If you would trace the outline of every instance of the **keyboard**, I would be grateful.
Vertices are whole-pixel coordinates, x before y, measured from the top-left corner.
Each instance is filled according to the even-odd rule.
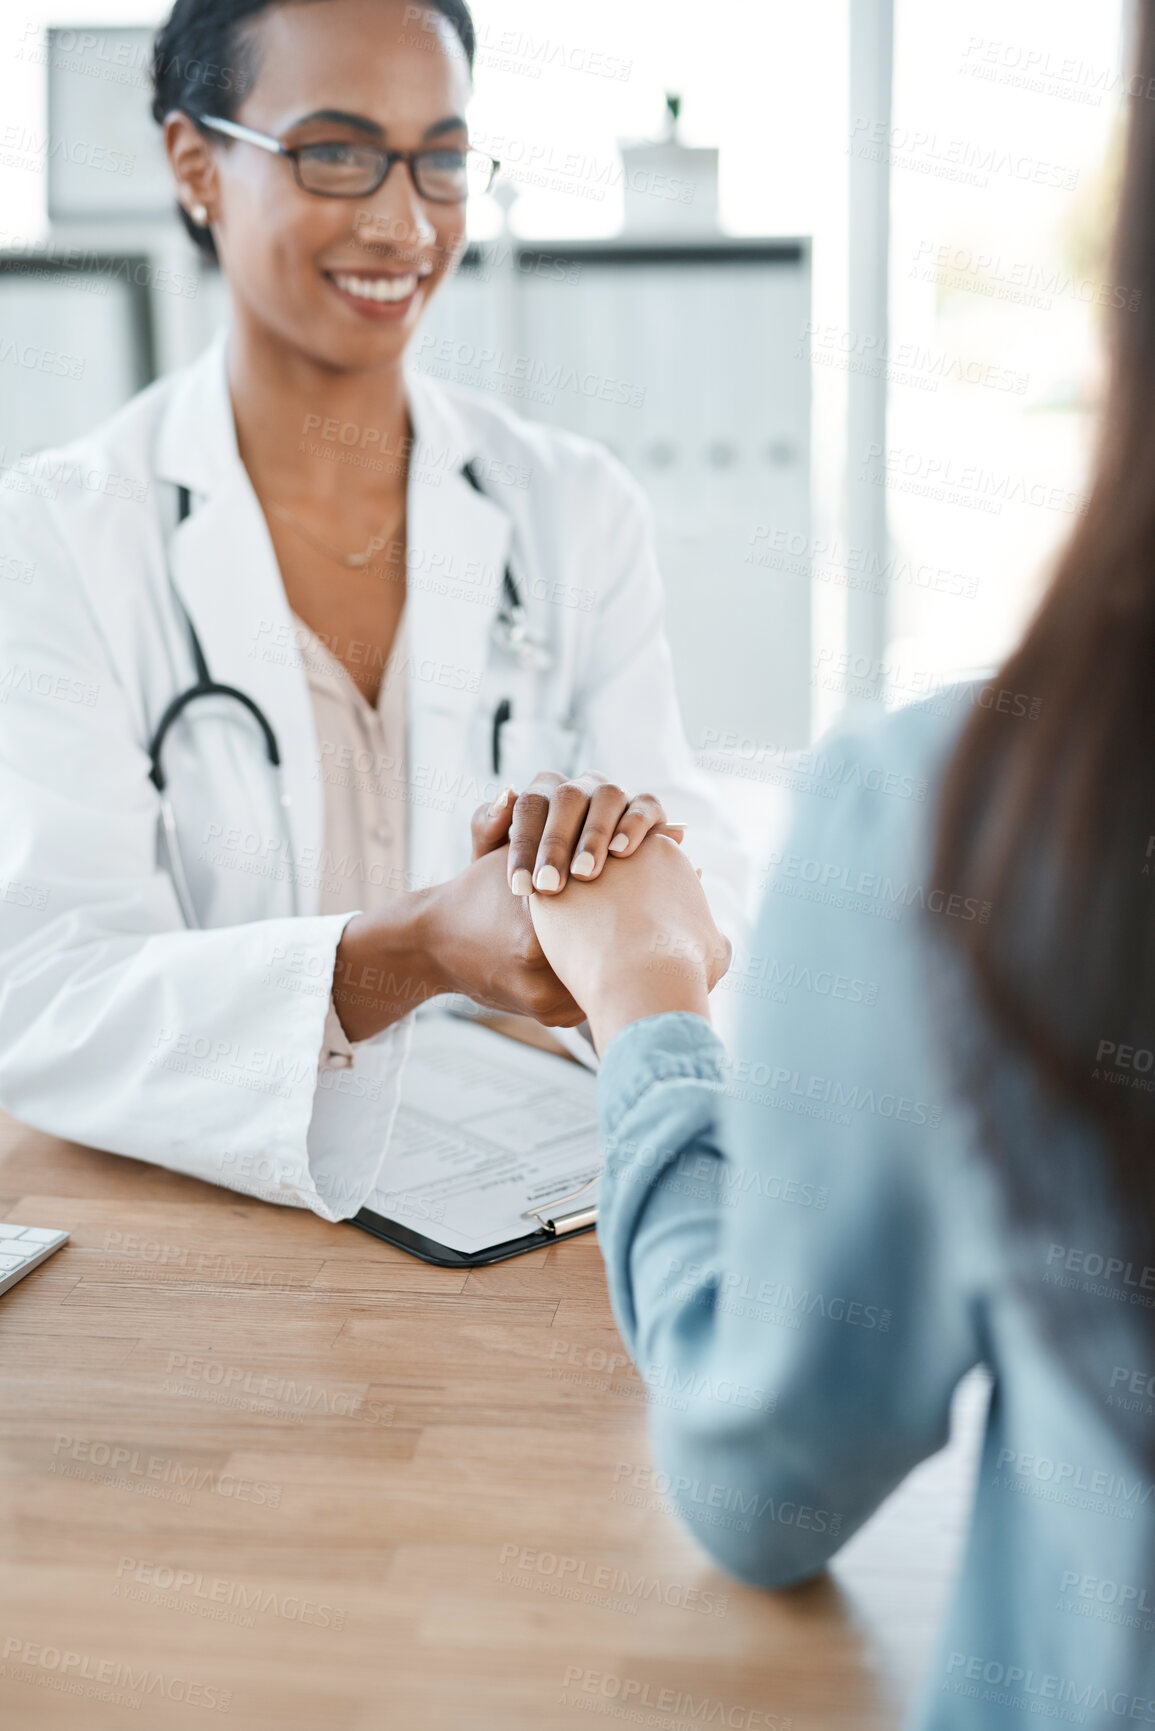
[[[0,1296],[67,1242],[70,1236],[67,1231],[0,1223]]]

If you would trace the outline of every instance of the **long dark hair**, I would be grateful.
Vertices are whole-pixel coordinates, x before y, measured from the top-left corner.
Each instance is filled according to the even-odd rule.
[[[230,120],[255,81],[259,64],[251,24],[258,16],[276,6],[319,2],[315,0],[177,0],[154,40],[151,74],[154,94],[150,111],[159,125],[171,111],[181,110],[194,120],[206,113]],[[475,26],[466,0],[423,0],[424,4],[447,19],[460,40],[472,70],[476,46]],[[210,230],[193,223],[182,206],[178,206],[183,224],[200,249],[215,260],[216,253]]]
[[[986,1054],[1023,1059],[1042,1100],[1060,1120],[1091,1132],[1096,1179],[1110,1202],[1117,1238],[1142,1266],[1155,1263],[1155,104],[1155,5],[1142,0],[1125,167],[1113,254],[1108,377],[1090,493],[1038,613],[996,682],[1013,699],[974,708],[951,759],[941,793],[935,877],[989,901],[988,923],[945,921],[990,1031]],[[1057,1210],[1062,1180],[1005,1138],[998,1151],[1007,1186],[1040,1222]],[[1155,1336],[1155,1310],[1130,1309]]]

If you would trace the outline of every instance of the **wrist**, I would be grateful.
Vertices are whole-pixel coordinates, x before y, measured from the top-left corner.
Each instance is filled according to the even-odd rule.
[[[427,986],[429,996],[439,995],[457,989],[447,961],[449,925],[446,916],[446,884],[437,884],[408,894],[408,924],[409,938],[421,975]]]
[[[427,892],[398,892],[386,910],[352,916],[337,947],[331,996],[343,1029],[351,1042],[368,1039],[445,989],[431,957],[426,953],[423,899]]]
[[[602,980],[583,1006],[586,1010],[597,1051],[601,1055],[615,1035],[631,1023],[662,1013],[679,1012],[698,1014],[709,1022],[709,990],[704,969],[690,961],[664,967],[660,969],[653,964],[612,973]]]

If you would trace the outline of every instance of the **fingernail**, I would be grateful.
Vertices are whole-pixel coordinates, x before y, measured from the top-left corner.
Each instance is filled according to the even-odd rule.
[[[561,879],[558,870],[552,865],[547,864],[536,873],[535,886],[539,891],[549,893],[557,891],[561,885]]]
[[[609,851],[616,853],[620,853],[629,846],[629,837],[624,833],[620,832],[609,842]]]
[[[525,868],[518,868],[513,875],[511,883],[512,894],[519,897],[527,897],[532,893],[533,885],[530,872]]]
[[[494,819],[504,810],[513,796],[514,791],[510,786],[500,794],[491,805],[489,809],[489,816]]]
[[[595,864],[594,856],[587,851],[582,851],[574,860],[570,868],[571,874],[580,878],[587,878],[592,874]]]

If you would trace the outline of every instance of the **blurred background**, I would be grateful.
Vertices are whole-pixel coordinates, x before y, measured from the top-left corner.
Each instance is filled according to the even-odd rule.
[[[1127,97],[1128,0],[952,0],[935,8],[903,0],[737,0],[720,15],[678,0],[479,0],[474,140],[506,165],[495,191],[470,211],[474,246],[419,337],[413,364],[504,399],[515,410],[603,438],[637,474],[654,503],[686,729],[738,816],[762,837],[789,760],[833,720],[908,701],[953,675],[993,665],[1012,645],[1082,504],[1098,385],[1102,321],[1131,291],[1112,281],[1104,249]],[[180,230],[148,102],[149,38],[163,12],[150,0],[17,0],[0,24],[0,486],[47,486],[30,454],[83,432],[158,372],[192,359],[227,315],[223,290]],[[19,362],[27,344],[65,358],[53,372]]]

